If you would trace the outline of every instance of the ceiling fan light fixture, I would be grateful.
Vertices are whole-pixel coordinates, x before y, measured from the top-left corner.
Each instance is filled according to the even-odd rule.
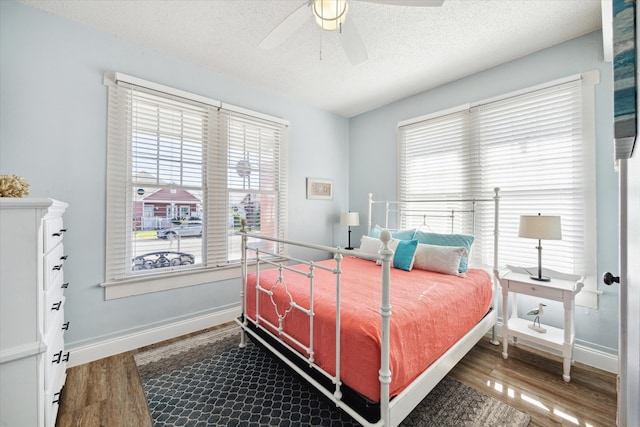
[[[348,12],[348,7],[347,0],[313,0],[312,9],[315,20],[317,24],[321,29],[329,31],[334,31],[342,26]]]

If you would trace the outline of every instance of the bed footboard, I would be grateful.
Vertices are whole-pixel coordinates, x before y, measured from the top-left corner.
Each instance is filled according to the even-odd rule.
[[[382,298],[380,309],[383,341],[381,357],[380,381],[381,387],[380,413],[388,414],[389,402],[389,385],[391,381],[391,372],[389,368],[389,328],[391,312],[390,297],[390,269],[393,252],[389,247],[391,236],[387,229],[382,232],[380,238],[382,246],[379,254],[374,256],[344,249],[271,238],[245,232],[243,223],[242,239],[243,253],[242,267],[243,279],[241,295],[242,301],[242,317],[236,321],[241,325],[241,347],[246,346],[247,334],[279,358],[347,413],[363,425],[375,425],[343,399],[341,372],[341,291],[342,259],[347,255],[381,263],[381,276]],[[335,316],[335,373],[331,374],[316,363],[314,356],[314,277],[317,269],[328,271],[335,276],[336,311]],[[259,248],[249,249],[248,238],[257,238],[280,242],[285,244],[328,252],[333,255],[335,266],[331,268],[316,263],[287,256],[274,257],[272,253]],[[295,311],[308,318],[309,327],[307,339],[308,345],[285,330],[283,323]],[[308,285],[309,301],[296,301],[288,289],[289,285],[283,274],[285,271],[306,278]],[[248,253],[255,255],[254,271],[256,283],[255,288],[255,318],[247,315],[247,302]],[[278,277],[274,284],[263,286],[260,278],[261,272],[265,269],[277,269]],[[267,305],[275,314],[277,322],[271,322],[262,311],[260,301],[268,301]],[[289,301],[283,305],[277,304],[273,297],[275,292],[285,293]],[[356,394],[350,392],[351,397],[355,398]]]

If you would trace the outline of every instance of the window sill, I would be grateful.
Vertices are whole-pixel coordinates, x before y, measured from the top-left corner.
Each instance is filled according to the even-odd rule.
[[[99,285],[105,289],[105,300],[109,300],[163,291],[233,279],[237,279],[241,277],[241,266],[238,264],[231,266],[218,268],[214,269],[148,276],[120,281],[105,282]]]

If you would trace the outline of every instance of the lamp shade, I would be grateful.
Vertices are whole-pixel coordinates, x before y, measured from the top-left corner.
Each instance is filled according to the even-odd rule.
[[[341,215],[341,221],[340,221],[342,226],[359,226],[359,213],[355,212],[343,212]]]
[[[561,227],[561,221],[560,216],[543,216],[539,214],[537,215],[524,215],[520,216],[519,230],[518,237],[529,238],[544,240],[562,240]]]

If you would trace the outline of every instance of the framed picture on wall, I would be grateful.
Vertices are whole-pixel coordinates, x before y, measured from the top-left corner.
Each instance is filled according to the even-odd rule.
[[[306,180],[307,187],[306,193],[307,199],[324,199],[328,200],[333,198],[333,181],[328,179],[308,178]]]
[[[614,159],[621,159],[630,158],[633,151],[637,135],[637,53],[635,24],[636,20],[636,2],[627,0],[613,0],[613,44],[614,100]]]

